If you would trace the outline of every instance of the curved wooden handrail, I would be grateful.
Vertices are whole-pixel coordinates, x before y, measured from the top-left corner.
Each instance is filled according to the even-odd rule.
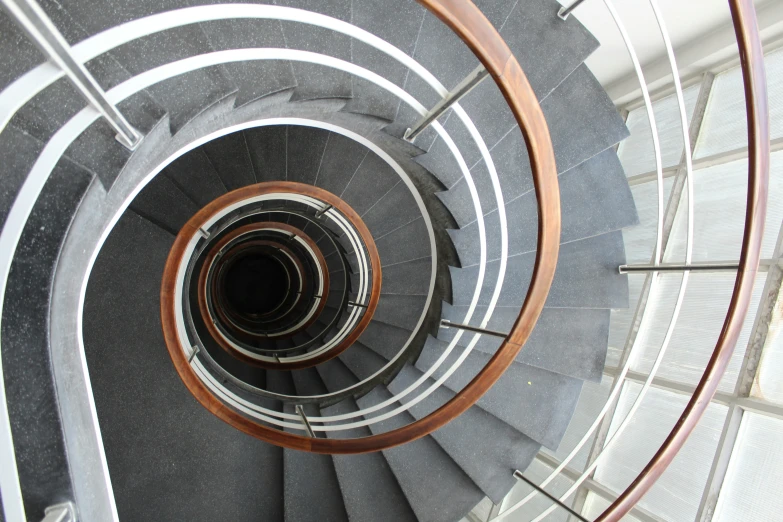
[[[229,206],[252,197],[274,193],[301,194],[315,198],[330,205],[342,213],[354,227],[364,243],[370,261],[371,283],[370,295],[364,314],[349,335],[332,349],[306,360],[288,362],[284,361],[276,362],[258,361],[236,351],[220,337],[210,319],[205,321],[206,326],[220,346],[232,355],[252,365],[268,369],[285,370],[308,368],[332,359],[350,347],[368,326],[380,299],[382,272],[379,255],[371,233],[359,215],[343,200],[325,190],[309,185],[293,182],[276,181],[260,183],[244,187],[225,194],[211,202],[192,217],[181,229],[169,254],[161,283],[161,317],[167,349],[175,363],[175,368],[192,393],[191,385],[197,383],[202,386],[189,364],[177,366],[177,357],[183,353],[177,336],[174,310],[177,269],[182,260],[185,248],[190,239],[209,218]],[[200,294],[205,287],[205,276],[200,275],[198,286],[199,290],[199,307],[206,306],[206,298]],[[302,236],[302,232],[289,225],[273,222],[275,228],[282,228]],[[209,313],[201,309],[202,317],[209,317]],[[316,256],[320,255],[320,249],[315,247]],[[322,299],[319,307],[324,306],[326,299]],[[328,273],[324,260],[324,274]],[[309,237],[312,249],[315,244]],[[329,291],[326,284],[323,291]]]
[[[745,91],[749,144],[748,186],[745,227],[738,271],[731,300],[724,324],[711,358],[697,387],[678,421],[655,455],[627,489],[595,521],[612,522],[621,520],[652,486],[663,473],[682,447],[708,407],[716,392],[733,352],[749,307],[759,262],[767,203],[770,153],[769,136],[769,121],[763,51],[758,31],[755,9],[751,0],[729,0],[739,48]]]
[[[448,402],[432,413],[410,424],[388,432],[356,439],[333,439],[313,438],[287,433],[255,422],[234,411],[218,400],[194,374],[176,336],[173,296],[176,270],[187,243],[179,235],[173,246],[166,265],[161,293],[161,312],[165,339],[176,369],[188,388],[201,404],[218,417],[240,430],[259,439],[287,448],[326,454],[355,454],[382,450],[415,440],[435,431],[466,411],[495,383],[512,363],[522,346],[528,339],[541,313],[553,280],[558,257],[561,223],[559,189],[554,154],[548,128],[536,96],[518,62],[495,28],[470,0],[417,0],[448,26],[470,47],[492,76],[510,107],[525,139],[538,203],[538,233],[535,263],[527,294],[518,317],[506,339],[481,372]]]

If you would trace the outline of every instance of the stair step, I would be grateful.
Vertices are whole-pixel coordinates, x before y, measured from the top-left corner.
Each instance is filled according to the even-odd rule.
[[[319,187],[339,197],[343,192],[357,171],[369,151],[365,146],[354,140],[337,133],[330,133],[326,149],[323,154],[314,184]]]
[[[288,161],[287,172],[287,180],[312,185],[316,178],[326,147],[331,135],[329,131],[313,127],[295,126],[289,126],[288,131],[287,154]]]
[[[174,237],[132,213],[126,213],[109,236],[96,261],[86,294],[84,334],[86,354],[112,482],[119,513],[123,519],[152,520],[220,520],[229,512],[232,519],[250,519],[262,512],[268,520],[283,520],[283,450],[247,436],[219,420],[195,401],[176,375],[165,347],[159,320],[160,281],[165,261]],[[49,474],[51,463],[41,467]],[[132,367],[140,371],[126,371]]]
[[[199,148],[181,156],[163,170],[163,174],[167,176],[193,201],[201,207],[205,206],[213,200],[227,192],[226,187],[203,149]]]
[[[398,522],[417,522],[417,519],[386,460],[381,452],[354,455],[333,455],[332,457],[342,496],[349,520],[358,521]],[[359,410],[354,400],[349,398],[333,406],[321,409],[322,415],[327,416],[347,414]],[[359,438],[371,435],[371,431],[365,427],[326,433],[328,438]]]
[[[427,296],[429,291],[432,266],[432,258],[428,257],[420,259],[395,264],[382,269],[382,295],[414,295]]]
[[[415,328],[418,321],[421,316],[426,299],[426,296],[394,295],[383,295],[380,299],[374,315],[374,320],[380,321],[401,328],[411,331]]]
[[[545,307],[530,337],[514,360],[518,362],[564,375],[584,380],[600,382],[605,361],[608,343],[610,313],[609,309],[573,308],[549,308]],[[517,319],[521,306],[496,307],[486,329],[508,333]],[[504,339],[482,334],[474,349],[493,355]],[[467,306],[456,306],[443,313],[444,317],[455,322],[462,323],[468,308]],[[449,343],[458,330],[455,328],[441,329],[438,334],[438,339]],[[471,324],[479,324],[486,312],[487,306],[476,306]],[[465,346],[472,340],[473,334],[465,331],[458,344]]]
[[[628,306],[628,276],[617,273],[617,267],[626,261],[621,230],[561,245],[554,280],[546,304],[550,307],[585,308],[624,308]],[[509,257],[503,286],[497,306],[518,306],[523,302],[529,283],[535,258],[535,252]],[[478,265],[462,269],[451,268],[452,281],[455,305],[468,305],[474,290],[479,270]],[[479,304],[489,304],[499,270],[499,261],[488,262]]]
[[[489,391],[475,403],[486,411],[497,417],[532,439],[555,451],[564,434],[576,406],[583,381],[537,368],[514,362]],[[473,351],[444,383],[452,391],[458,392],[482,370],[490,360],[490,355]],[[447,343],[429,337],[416,366],[420,371],[426,372],[446,349]],[[446,359],[432,375],[436,378],[440,378],[464,350],[455,347]]]
[[[202,148],[212,164],[226,188],[231,191],[256,183],[256,179],[247,143],[243,131],[232,133],[205,143]]]
[[[151,180],[130,204],[130,208],[172,234],[176,235],[184,225],[199,209],[193,201],[186,195],[166,176],[158,175]]]
[[[381,197],[362,217],[374,237],[381,237],[409,223],[421,215],[421,211],[408,186],[400,180],[392,189]]]
[[[351,22],[395,46],[407,55],[413,54],[425,10],[413,0],[404,0],[398,3],[392,3],[381,0],[368,0],[361,2],[353,2]],[[391,120],[395,119],[400,101],[397,97],[362,79],[353,78],[353,98],[346,106],[345,111],[371,114]],[[397,85],[403,87],[409,69],[396,60],[359,41],[353,41],[352,62],[377,73]]]
[[[315,367],[320,377],[329,393],[338,392],[356,384],[359,381],[352,371],[338,358],[334,358]],[[348,351],[352,350],[352,346]]]
[[[513,476],[513,470],[525,470],[537,453],[541,445],[480,408],[474,406],[445,426],[434,432],[432,436],[438,443],[495,504],[500,503],[516,482]],[[454,393],[440,386],[431,395],[410,408],[409,412],[418,420],[431,413],[454,397]],[[422,376],[422,372],[407,364],[387,388],[393,393],[401,393]],[[434,383],[434,379],[429,378],[414,392],[400,400],[406,403]]]
[[[484,497],[483,493],[432,437],[428,436],[382,452],[388,463],[408,501],[419,520],[458,520],[473,508]],[[404,412],[391,418],[368,426],[374,435],[409,424],[415,420],[411,413]],[[392,394],[383,386],[378,386],[368,394],[356,401],[359,407],[366,408],[390,398]]]
[[[351,98],[351,74],[314,64],[296,62],[292,64],[298,85],[293,100],[335,97]],[[289,48],[322,53],[347,61],[351,61],[351,37],[312,25],[284,21],[281,22],[286,41]],[[351,0],[277,0],[277,5],[288,6],[324,14],[350,23],[351,17]]]
[[[361,163],[340,197],[361,216],[374,205],[377,201],[401,180],[393,169],[375,153],[369,152]]]
[[[277,125],[257,127],[244,130],[244,132],[257,180],[262,182],[286,180],[286,155],[288,126]],[[286,103],[292,93],[288,93],[273,96],[280,99],[280,103]]]
[[[7,86],[31,69],[46,61],[44,57],[40,52],[4,11],[0,15],[0,33],[3,37],[0,41],[0,51],[4,58],[3,67],[0,71],[0,91],[4,90]]]
[[[27,174],[36,161],[44,146],[37,138],[13,126],[8,125],[0,135],[0,157],[5,158],[0,164],[0,179],[2,179],[2,190],[0,190],[0,231],[21,187],[25,180]],[[2,17],[0,17],[0,23],[2,23]]]
[[[391,265],[422,258],[431,255],[431,249],[429,233],[423,218],[420,217],[380,238],[376,238],[376,247],[378,251],[382,266]]]
[[[411,335],[411,330],[408,330],[382,322],[374,318],[369,324],[358,340],[362,345],[366,346],[387,360],[391,360],[399,351]]]
[[[337,357],[352,373],[359,380],[363,380],[373,375],[385,365],[387,361],[369,348],[358,342],[355,342],[345,351]]]
[[[286,46],[280,23],[275,20],[238,20],[220,20],[203,23],[200,26],[207,38],[212,49],[216,51],[245,48],[285,48]],[[223,67],[234,84],[238,87],[237,106],[241,106],[260,97],[286,89],[296,87],[296,83],[291,63],[283,60],[256,60],[239,63],[226,63]]]

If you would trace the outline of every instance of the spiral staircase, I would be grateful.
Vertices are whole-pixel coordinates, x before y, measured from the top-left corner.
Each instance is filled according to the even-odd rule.
[[[558,449],[585,381],[600,381],[607,349],[610,310],[629,306],[622,231],[639,220],[615,146],[628,135],[621,116],[583,62],[599,44],[573,17],[561,19],[555,0],[474,2],[519,61],[548,128],[557,169],[562,223],[554,278],[532,333],[494,385],[445,425],[413,431],[450,404],[457,403],[504,349],[506,335],[517,330],[544,253],[538,152],[497,82],[477,80],[413,140],[408,136],[423,114],[482,67],[473,52],[430,10],[410,0],[277,0],[274,5],[188,2],[62,0],[39,5],[128,125],[131,141],[116,139],[117,128],[83,97],[5,12],[0,17],[2,111],[0,195],[5,271],[2,323],[2,371],[13,452],[1,475],[5,520],[43,520],[47,509],[67,502],[77,520],[456,521],[486,497],[499,504],[542,447]]]

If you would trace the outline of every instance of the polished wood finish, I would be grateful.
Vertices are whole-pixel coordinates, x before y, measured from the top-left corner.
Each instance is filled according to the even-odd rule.
[[[689,402],[678,421],[655,455],[633,482],[596,520],[601,522],[620,521],[653,485],[664,472],[686,441],[706,410],[715,394],[731,357],[748,311],[758,267],[767,205],[770,155],[769,132],[769,121],[763,51],[758,31],[755,9],[751,0],[729,0],[739,48],[744,81],[749,143],[748,187],[744,235],[737,277],[725,321],[711,358]]]
[[[225,342],[210,320],[205,320],[205,324],[218,344],[234,356],[252,365],[268,369],[285,370],[308,368],[330,360],[349,348],[367,328],[380,299],[382,272],[379,255],[371,234],[361,218],[348,204],[336,196],[322,189],[301,183],[277,181],[261,183],[244,187],[225,194],[204,207],[185,224],[177,237],[168,257],[161,287],[161,316],[167,347],[172,358],[183,353],[178,341],[174,312],[174,292],[177,268],[181,262],[185,246],[204,223],[220,211],[238,202],[261,195],[277,193],[306,195],[327,203],[343,214],[356,230],[365,246],[370,261],[371,279],[370,295],[365,312],[350,334],[334,348],[305,360],[286,362],[282,360],[278,362],[258,361],[238,352]],[[204,280],[199,280],[199,307],[206,306],[205,296],[201,296],[206,280],[204,274]],[[275,229],[288,227],[289,231],[302,236],[301,232],[289,225],[274,222]],[[191,390],[190,386],[175,361],[175,368]],[[308,237],[315,252],[320,256],[320,251]],[[208,313],[201,309],[202,317],[210,317]],[[327,298],[323,298],[318,307],[324,306]],[[323,261],[324,274],[328,274],[325,261]],[[195,377],[189,364],[186,369]],[[325,296],[329,288],[325,285]],[[173,329],[167,336],[167,329]]]
[[[495,383],[512,363],[522,346],[528,339],[543,308],[553,279],[558,257],[561,225],[559,189],[554,155],[547,125],[535,95],[518,62],[496,30],[479,9],[470,0],[418,0],[451,28],[473,51],[491,74],[507,101],[518,123],[526,142],[538,204],[538,245],[532,279],[520,313],[509,335],[482,371],[447,403],[425,417],[403,427],[384,433],[356,439],[335,439],[313,438],[286,433],[255,422],[237,413],[215,398],[193,373],[178,343],[174,327],[173,283],[178,265],[176,261],[184,249],[185,241],[178,237],[167,262],[161,299],[165,338],[176,369],[191,392],[204,406],[224,421],[257,438],[287,448],[326,454],[356,454],[382,450],[403,444],[428,435],[465,412]],[[380,279],[373,289],[380,288]],[[373,277],[380,274],[374,270]],[[305,185],[303,189],[314,189]]]

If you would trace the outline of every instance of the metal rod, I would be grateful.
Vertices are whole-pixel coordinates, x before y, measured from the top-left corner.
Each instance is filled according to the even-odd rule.
[[[411,142],[434,121],[438,118],[454,104],[467,94],[484,80],[490,74],[481,63],[477,68],[473,71],[445,96],[426,114],[411,128],[407,129],[404,135],[404,139]]]
[[[509,334],[500,332],[471,326],[458,323],[454,323],[450,321],[443,319],[441,321],[441,325],[447,328],[453,327],[459,329],[488,335],[502,338],[506,338]]]
[[[555,497],[553,496],[523,475],[518,469],[513,474],[515,478],[519,479],[525,482],[533,488],[564,509],[571,515],[584,522],[589,522],[588,520]]]
[[[317,211],[315,215],[316,220],[317,219],[324,215],[325,213],[333,207],[331,204],[329,204],[321,210]]]
[[[198,232],[199,236],[200,234],[204,239],[208,239],[210,235],[210,233],[202,228],[199,228],[197,232]]]
[[[75,510],[72,502],[67,502],[55,505],[45,508],[45,516],[42,520],[42,522],[75,522]]]
[[[676,264],[650,265],[619,265],[619,272],[622,274],[638,272],[651,272],[655,271],[662,272],[706,271],[736,271],[740,266],[736,263],[718,263],[706,264],[694,264],[690,265]]]
[[[369,307],[365,304],[361,304],[348,301],[350,302],[346,303],[350,306],[357,307],[365,308]]]
[[[188,363],[191,363],[194,358],[198,353],[200,350],[200,345],[196,345],[192,347],[192,351],[188,359]]]
[[[315,435],[301,405],[296,405],[295,409],[297,413],[300,417],[307,433],[311,438],[315,438]]]
[[[558,12],[558,17],[563,20],[566,20],[569,16],[578,6],[582,4],[586,0],[576,0],[569,6],[565,7],[561,7]]]
[[[138,147],[142,137],[109,100],[105,92],[83,65],[75,59],[70,46],[40,6],[33,0],[1,0],[7,10],[29,37],[51,61],[61,69],[75,87],[93,108],[97,110],[117,132],[116,139],[128,149],[133,150]]]

